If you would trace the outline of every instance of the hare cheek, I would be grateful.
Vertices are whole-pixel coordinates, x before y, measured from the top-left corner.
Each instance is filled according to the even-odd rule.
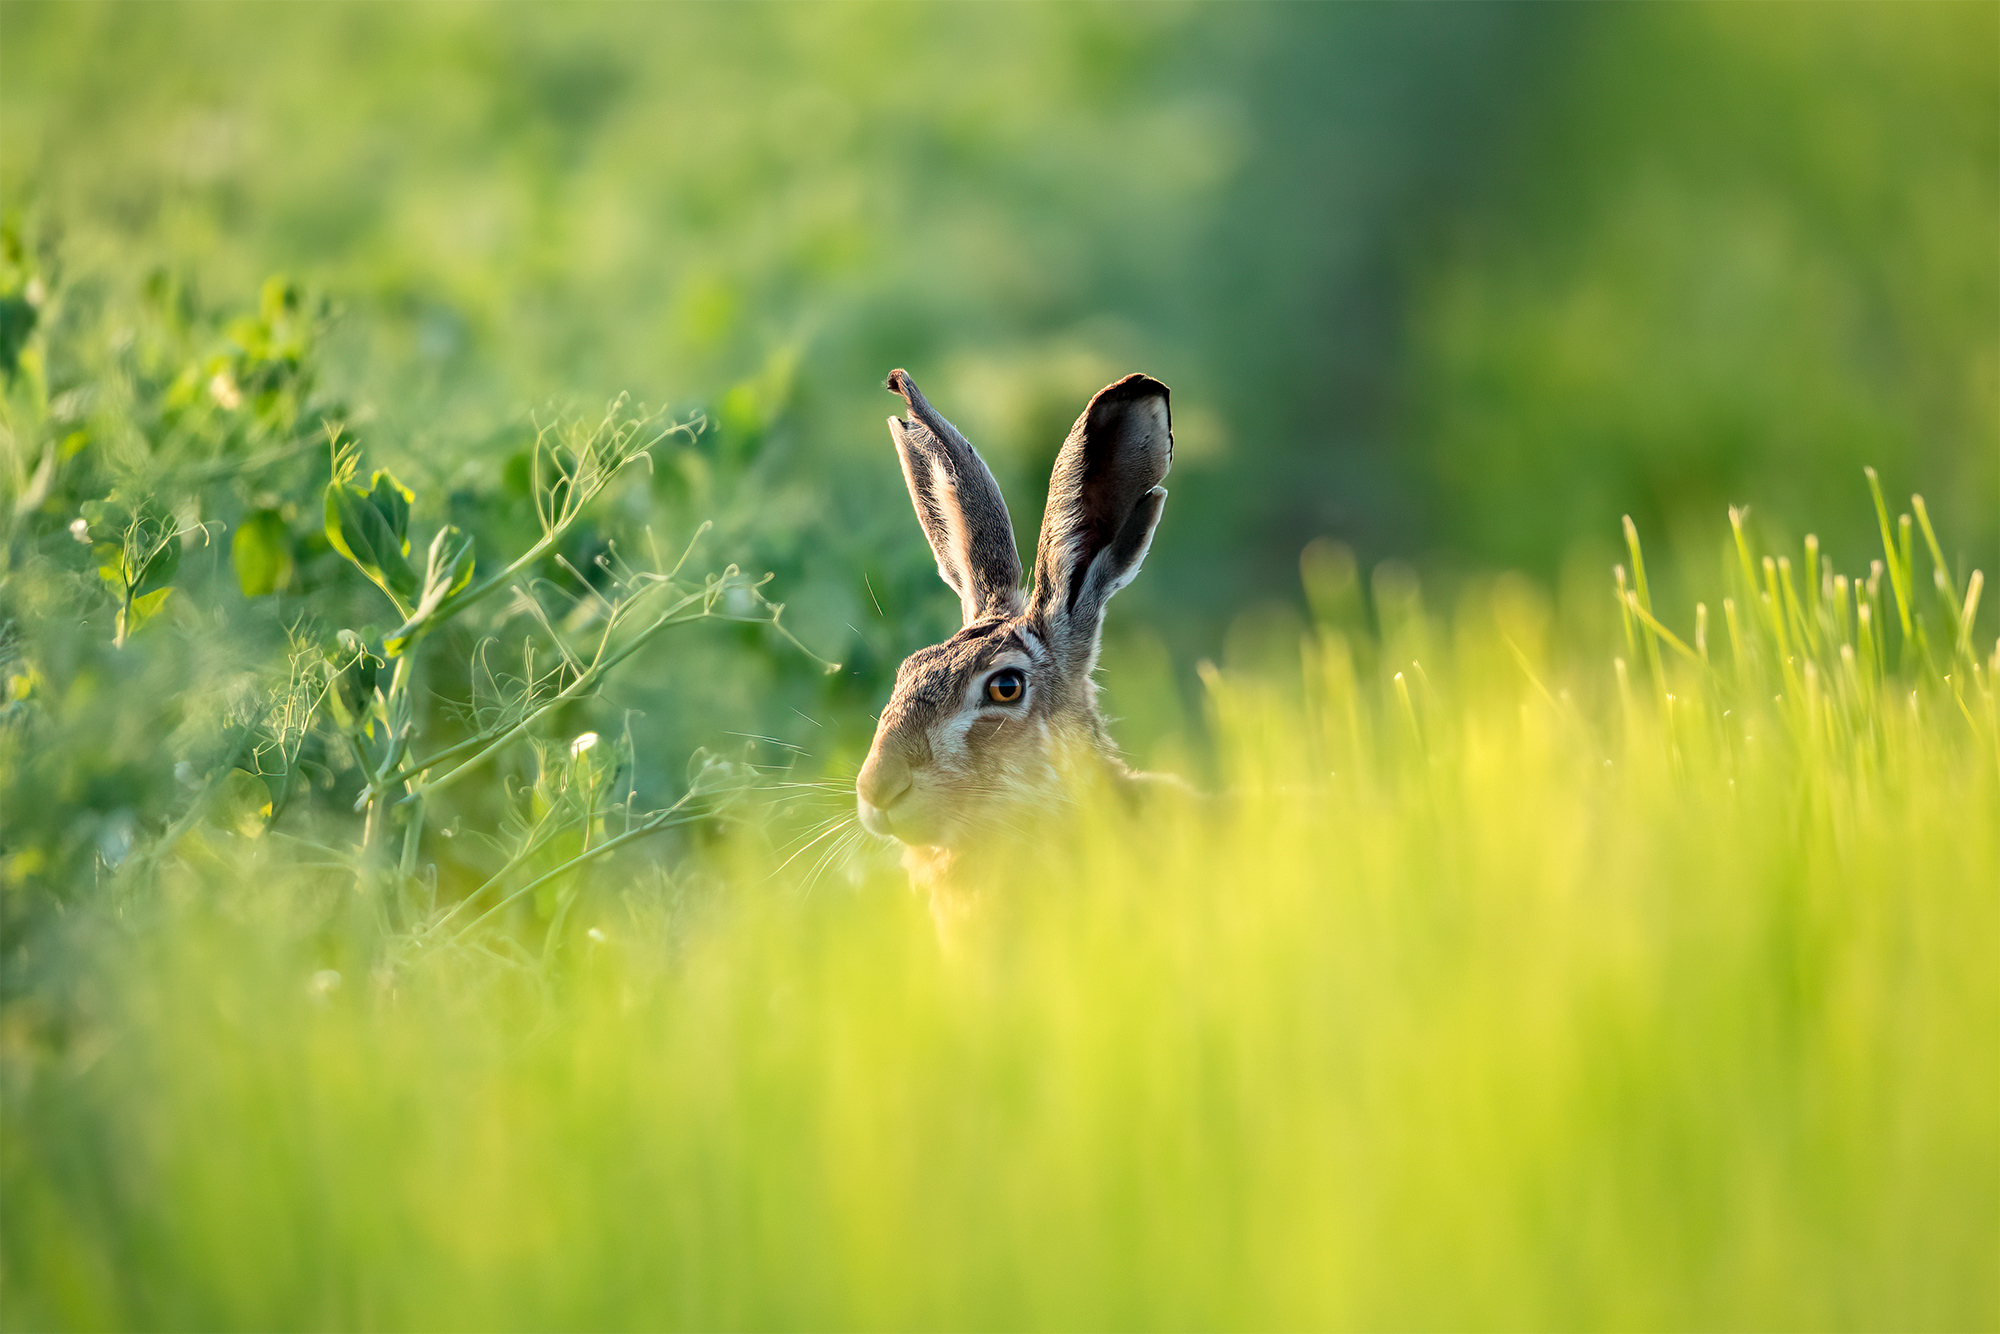
[[[965,730],[964,745],[967,750],[977,753],[985,753],[1009,721],[1003,716],[989,716],[974,719]]]
[[[1023,766],[1031,765],[1039,758],[1046,746],[1046,725],[1044,720],[1024,712],[1011,711],[1002,713],[987,713],[975,719],[968,728],[965,743],[973,763],[993,776],[1018,780]]]
[[[965,769],[971,757],[969,734],[978,721],[974,716],[962,714],[951,718],[931,731],[930,741],[935,763],[939,769],[950,772]]]
[[[1019,794],[1039,790],[1047,785],[1049,775],[1047,724],[1042,718],[1015,713],[981,716],[969,729],[967,740],[975,768],[991,783]]]

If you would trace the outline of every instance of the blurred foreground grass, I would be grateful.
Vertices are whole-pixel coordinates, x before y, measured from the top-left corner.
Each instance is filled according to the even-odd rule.
[[[1134,818],[1088,808],[1019,863],[952,950],[893,871],[813,879],[747,834],[718,842],[667,880],[599,883],[557,966],[510,953],[505,934],[428,951],[385,937],[348,877],[301,866],[280,840],[208,832],[164,869],[157,892],[71,916],[81,975],[59,1041],[11,1010],[0,1156],[0,1298],[9,1327],[1100,1327],[1991,1328],[2000,1317],[2000,1087],[1992,1057],[2000,1030],[2000,782],[1992,667],[1895,557],[1861,585],[1816,568],[1799,597],[1788,560],[1692,634],[1658,637],[1637,589],[1616,672],[1584,645],[1552,641],[1548,608],[1526,585],[1502,580],[1442,618],[1378,585],[1379,639],[1345,620],[1354,570],[1326,550],[1307,563],[1318,620],[1289,675],[1210,674],[1207,699],[1228,795],[1211,809]],[[1893,627],[1909,608],[1931,663]]]

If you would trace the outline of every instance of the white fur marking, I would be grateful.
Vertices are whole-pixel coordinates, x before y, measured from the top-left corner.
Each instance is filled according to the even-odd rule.
[[[936,512],[943,538],[939,545],[938,560],[941,577],[960,595],[964,619],[970,624],[975,614],[975,589],[970,566],[971,544],[957,496],[956,480],[944,460],[935,458],[930,461],[932,493],[936,500]],[[947,569],[947,556],[953,568]]]

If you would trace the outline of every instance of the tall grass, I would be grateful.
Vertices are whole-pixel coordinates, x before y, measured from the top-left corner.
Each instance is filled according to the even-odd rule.
[[[1328,616],[1307,635],[1296,674],[1208,674],[1207,701],[1227,794],[1210,808],[1132,814],[1088,805],[1012,864],[950,951],[891,868],[803,880],[748,829],[666,878],[598,872],[556,965],[508,950],[503,932],[420,953],[394,949],[344,873],[301,866],[279,841],[210,834],[164,870],[156,892],[72,924],[88,969],[62,1020],[8,1033],[0,1171],[0,1310],[9,1326],[391,1327],[1148,1326],[1989,1328],[2000,1321],[2000,818],[1994,663],[1973,641],[1975,591],[1915,574],[1925,551],[1883,508],[1885,559],[1857,580],[1825,568],[1815,547],[1767,566],[1739,517],[1736,582],[1691,621],[1654,606],[1637,534],[1616,584],[1629,638],[1611,664],[1590,645],[1552,641],[1547,607],[1525,586],[1500,582],[1444,618],[1385,588],[1379,637]],[[1321,560],[1308,570],[1316,607],[1337,608],[1351,568]]]

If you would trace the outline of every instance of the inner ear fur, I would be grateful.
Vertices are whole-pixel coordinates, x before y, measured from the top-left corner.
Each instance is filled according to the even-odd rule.
[[[885,386],[904,398],[908,416],[887,421],[917,516],[934,553],[940,575],[959,597],[965,624],[989,617],[1017,615],[1022,606],[1022,570],[1010,520],[997,480],[971,444],[929,404],[904,369],[891,371]]]
[[[1051,480],[1048,504],[1038,545],[1031,611],[1050,626],[1072,650],[1094,657],[1095,639],[1107,599],[1136,574],[1148,549],[1167,494],[1160,485],[1172,463],[1170,392],[1166,385],[1144,374],[1131,374],[1099,391],[1079,416],[1059,454]]]

